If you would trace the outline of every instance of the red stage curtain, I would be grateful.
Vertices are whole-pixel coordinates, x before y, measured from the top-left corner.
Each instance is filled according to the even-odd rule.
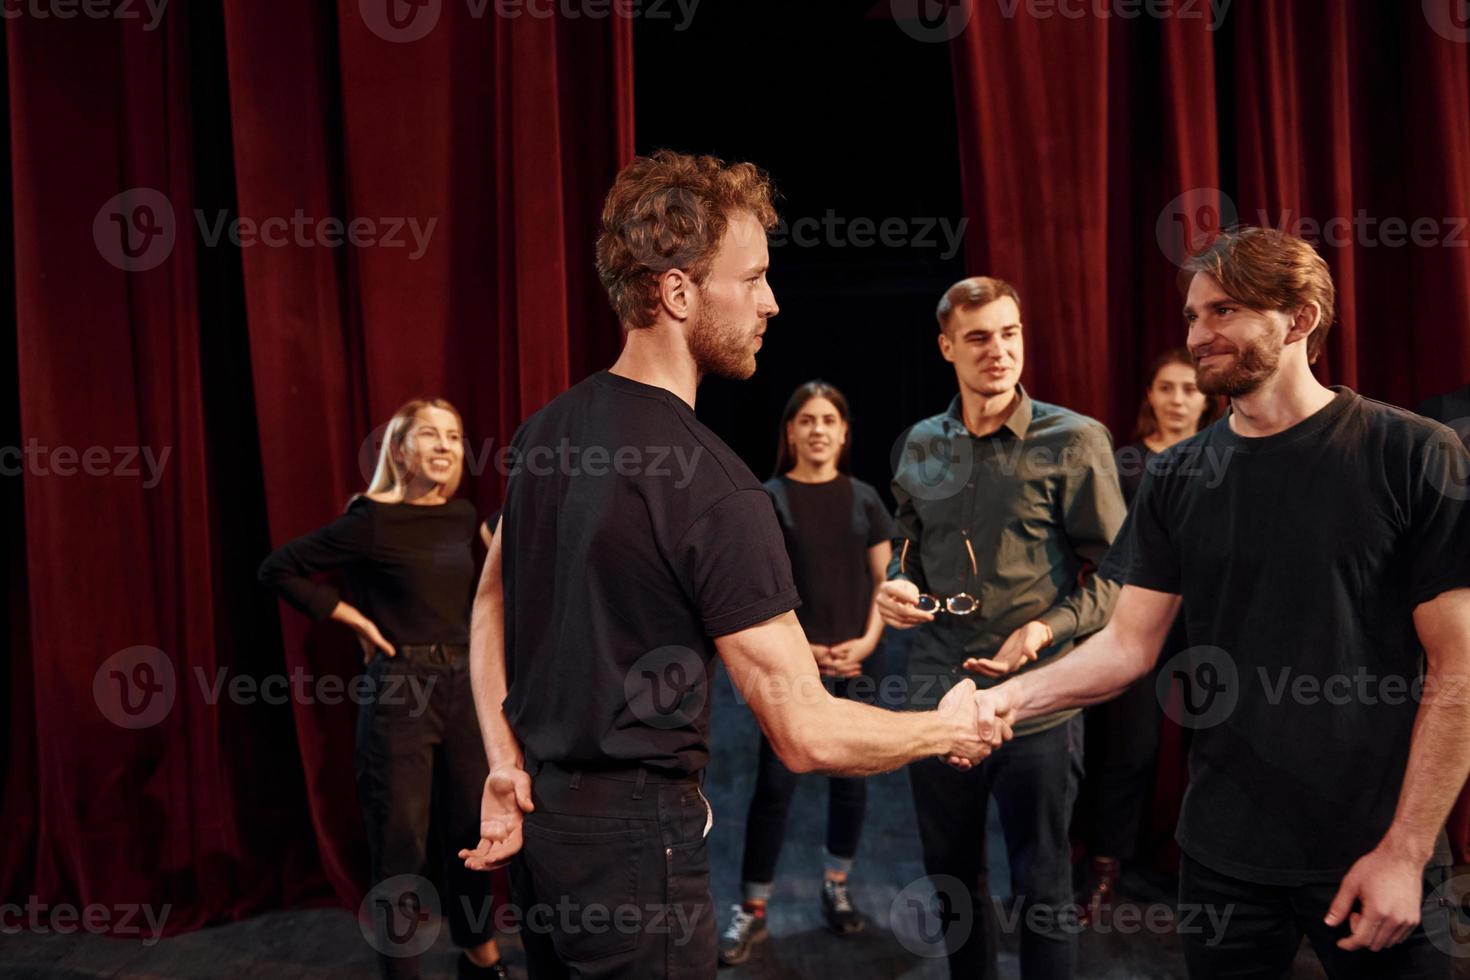
[[[65,454],[24,470],[26,600],[11,634],[30,642],[9,657],[12,685],[0,879],[8,901],[170,905],[169,932],[297,901],[359,901],[366,856],[352,778],[352,703],[209,704],[216,677],[353,675],[358,654],[350,636],[330,627],[315,629],[258,593],[253,568],[268,548],[332,518],[365,482],[360,447],[399,403],[418,394],[446,395],[463,411],[475,471],[464,490],[487,515],[501,488],[492,457],[525,415],[616,354],[620,337],[589,260],[603,192],[632,149],[631,22],[495,17],[493,5],[437,3],[412,7],[424,37],[406,41],[371,3],[307,4],[292,0],[173,1],[154,30],[126,20],[8,18],[5,25],[13,175],[18,395],[22,431],[42,448],[141,447],[168,455],[155,486],[128,474],[58,476]],[[105,660],[138,645],[163,651],[141,669],[174,673],[172,706],[155,725],[132,730],[114,725]],[[116,221],[130,219],[140,249],[148,228],[173,226],[174,247],[149,268],[128,271]],[[209,245],[224,209],[225,220],[276,221],[253,246]],[[353,221],[374,244],[326,247],[311,234],[344,235],[327,220]],[[148,679],[125,654],[122,678]],[[115,208],[103,205],[122,191],[140,188]]]
[[[1223,24],[1209,23],[1209,4],[1171,5],[1203,16],[1154,19],[1063,15],[1091,5],[1037,5],[1050,16],[1029,16],[1026,5],[967,3],[969,23],[952,43],[971,271],[1009,278],[1021,293],[1029,337],[1026,382],[1035,396],[1076,408],[1109,424],[1120,441],[1128,441],[1150,359],[1185,339],[1174,275],[1186,241],[1223,223],[1271,224],[1319,242],[1339,286],[1340,315],[1318,369],[1323,379],[1405,407],[1470,379],[1470,232],[1463,226],[1470,209],[1470,51],[1464,26],[1422,4],[1343,4],[1335,0],[1262,0],[1232,5]],[[1470,817],[1463,807],[1453,822],[1464,860]],[[1160,798],[1176,801],[1180,787],[1165,779]]]

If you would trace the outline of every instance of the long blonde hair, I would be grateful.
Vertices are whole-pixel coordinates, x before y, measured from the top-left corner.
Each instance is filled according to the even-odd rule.
[[[374,472],[366,490],[356,495],[351,499],[377,494],[390,494],[401,498],[412,474],[398,456],[406,455],[414,421],[419,411],[425,408],[435,408],[447,411],[454,415],[462,432],[463,428],[462,417],[456,408],[444,398],[414,398],[400,407],[385,426],[382,443]],[[463,474],[463,459],[453,481],[446,487],[446,497],[451,497],[456,493]]]

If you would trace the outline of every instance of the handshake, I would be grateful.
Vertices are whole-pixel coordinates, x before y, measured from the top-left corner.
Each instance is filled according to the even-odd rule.
[[[949,726],[950,747],[943,757],[948,764],[962,771],[969,769],[983,760],[1012,737],[1016,711],[1009,691],[1003,686],[980,691],[972,680],[964,679],[954,686],[940,701],[937,712],[941,720]]]

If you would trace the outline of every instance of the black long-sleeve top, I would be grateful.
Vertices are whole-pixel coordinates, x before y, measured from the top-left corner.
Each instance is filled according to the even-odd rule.
[[[373,622],[391,644],[468,643],[469,620],[475,582],[475,567],[471,546],[478,529],[473,505],[462,499],[439,505],[385,504],[358,496],[343,515],[322,528],[291,541],[272,553],[260,566],[258,579],[294,607],[317,621],[329,616],[342,597],[335,585],[312,581],[312,574],[330,570],[342,570],[351,602]]]

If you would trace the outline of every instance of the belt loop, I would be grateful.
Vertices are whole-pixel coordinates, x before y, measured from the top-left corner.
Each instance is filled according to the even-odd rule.
[[[570,789],[575,790],[573,791],[579,790],[582,776],[582,771],[578,770],[573,773],[569,785]]]
[[[645,786],[647,781],[647,770],[643,768],[639,768],[636,780],[636,784],[632,799],[639,800],[643,798]]]

